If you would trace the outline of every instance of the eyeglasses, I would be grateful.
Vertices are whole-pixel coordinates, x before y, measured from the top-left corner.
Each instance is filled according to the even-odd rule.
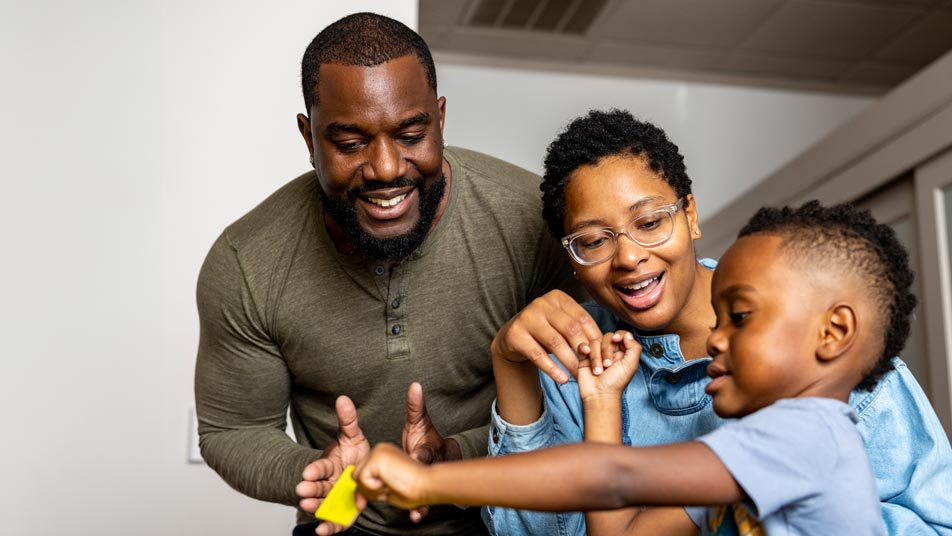
[[[684,197],[672,204],[659,207],[648,213],[639,214],[625,226],[616,231],[610,228],[580,231],[563,237],[560,241],[575,262],[582,265],[592,265],[600,263],[612,257],[617,252],[619,236],[624,235],[634,242],[644,247],[652,247],[660,245],[665,242],[672,236],[674,227],[674,214],[683,206]]]

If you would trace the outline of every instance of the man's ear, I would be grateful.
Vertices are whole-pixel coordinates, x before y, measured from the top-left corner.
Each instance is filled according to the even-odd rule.
[[[830,308],[827,312],[822,326],[816,354],[819,359],[826,361],[835,359],[843,355],[854,343],[857,338],[857,317],[854,309],[850,304],[840,303]]]

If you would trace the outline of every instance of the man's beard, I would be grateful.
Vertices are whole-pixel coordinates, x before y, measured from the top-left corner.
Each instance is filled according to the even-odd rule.
[[[408,256],[422,244],[431,228],[445,191],[446,182],[445,175],[441,175],[429,188],[425,188],[423,179],[413,180],[402,178],[387,184],[373,185],[353,189],[348,192],[345,198],[327,196],[322,188],[318,188],[323,207],[343,231],[351,242],[355,244],[361,254],[379,259],[400,259]],[[357,196],[362,193],[379,189],[412,186],[419,190],[419,217],[415,226],[406,234],[391,238],[376,238],[369,234],[359,223],[355,207]]]

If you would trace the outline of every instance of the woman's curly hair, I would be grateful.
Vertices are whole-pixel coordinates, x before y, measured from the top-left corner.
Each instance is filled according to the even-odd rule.
[[[548,147],[544,163],[545,170],[541,187],[543,195],[543,217],[546,221],[552,234],[558,239],[564,235],[565,190],[568,180],[574,171],[585,165],[595,165],[606,157],[627,155],[643,158],[648,166],[672,187],[679,198],[691,194],[691,181],[687,174],[683,159],[677,146],[671,142],[663,130],[648,122],[636,120],[628,111],[613,109],[607,111],[591,110],[587,115],[574,119]]]

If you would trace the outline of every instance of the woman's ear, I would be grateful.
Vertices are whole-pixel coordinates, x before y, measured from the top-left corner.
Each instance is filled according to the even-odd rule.
[[[696,205],[693,194],[689,194],[685,196],[684,207],[683,209],[685,214],[690,236],[693,241],[701,238],[702,234],[700,229]]]
[[[819,359],[826,361],[835,359],[843,355],[854,343],[857,338],[857,318],[855,310],[851,305],[844,303],[839,303],[830,308],[827,312],[822,326],[816,354]]]

